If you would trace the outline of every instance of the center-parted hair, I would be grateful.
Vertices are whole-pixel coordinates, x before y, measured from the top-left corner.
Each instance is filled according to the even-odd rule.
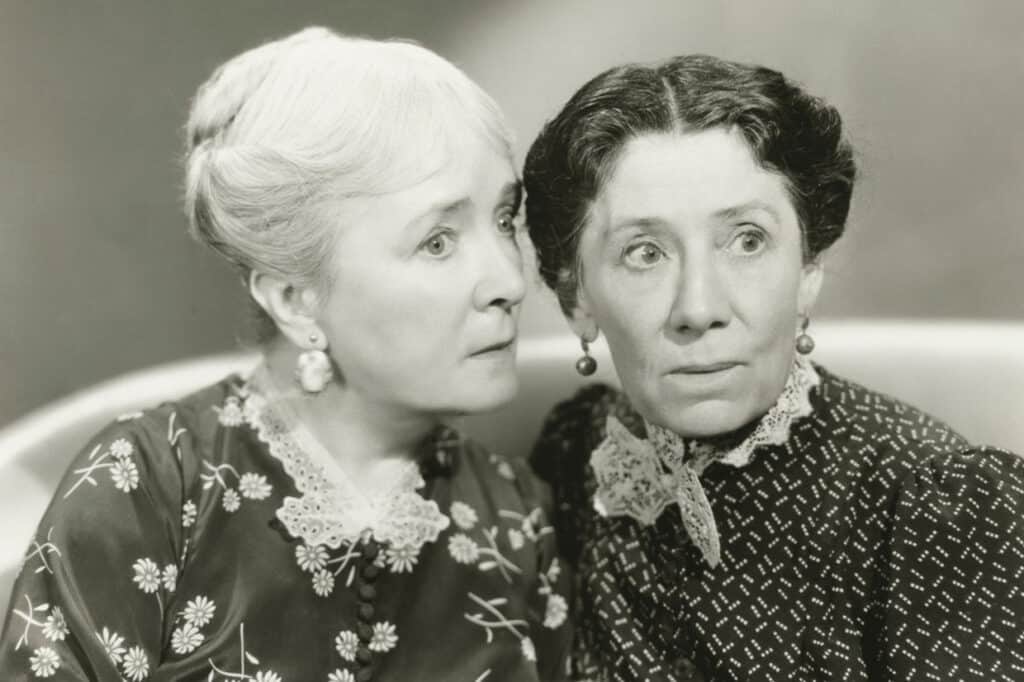
[[[619,153],[630,140],[648,133],[689,133],[721,127],[740,131],[760,166],[783,176],[802,230],[805,260],[812,260],[836,241],[845,229],[856,172],[852,149],[843,134],[839,112],[772,69],[727,61],[706,55],[679,56],[655,65],[628,64],[607,70],[583,85],[544,128],[531,146],[524,167],[526,222],[544,282],[555,291],[563,310],[571,313],[579,284],[579,240],[591,205],[614,168]]]
[[[421,181],[451,154],[462,136],[478,133],[512,158],[510,134],[497,104],[457,67],[429,50],[408,42],[343,36],[316,26],[244,52],[221,65],[199,89],[193,101],[187,126],[185,208],[193,234],[245,274],[254,270],[275,275],[298,286],[312,286],[321,291],[330,286],[330,257],[338,231],[345,228],[345,198],[389,193]],[[273,324],[264,316],[261,322],[260,338],[272,336]]]

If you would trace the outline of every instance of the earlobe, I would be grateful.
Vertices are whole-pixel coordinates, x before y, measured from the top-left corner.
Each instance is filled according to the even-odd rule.
[[[801,276],[801,280],[798,293],[798,311],[803,315],[807,315],[817,300],[823,282],[824,272],[822,264],[819,260],[814,260],[804,265]]]
[[[282,278],[253,270],[249,277],[249,289],[252,297],[274,321],[280,332],[286,336],[297,346],[301,348],[307,347],[312,334],[323,335],[314,317],[316,293],[306,289],[299,289]]]
[[[597,324],[590,311],[590,308],[582,293],[578,292],[576,301],[572,308],[564,314],[569,325],[573,331],[580,339],[589,343],[594,341],[598,338],[599,330]]]

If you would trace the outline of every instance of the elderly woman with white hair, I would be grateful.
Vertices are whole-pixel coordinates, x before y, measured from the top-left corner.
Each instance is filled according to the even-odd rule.
[[[15,587],[0,646],[0,678],[307,681],[492,679],[529,681],[559,678],[568,639],[563,584],[541,490],[526,468],[471,443],[445,424],[448,417],[495,408],[514,395],[517,318],[524,287],[515,223],[521,193],[502,116],[493,101],[457,68],[424,48],[402,42],[347,38],[322,29],[310,29],[235,56],[197,92],[188,124],[186,207],[194,233],[242,272],[265,326],[262,363],[247,377],[232,376],[181,400],[118,419],[92,440],[70,466],[42,522]]]

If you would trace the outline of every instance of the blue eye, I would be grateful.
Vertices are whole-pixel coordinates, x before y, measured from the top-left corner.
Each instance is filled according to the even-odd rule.
[[[735,251],[741,255],[754,255],[760,252],[766,246],[766,236],[759,230],[746,230],[735,237],[730,245],[730,249]]]
[[[646,269],[652,267],[662,260],[665,256],[664,251],[658,246],[652,242],[641,242],[627,248],[624,252],[623,257],[623,261],[627,266],[638,269]]]
[[[452,235],[447,231],[441,231],[433,234],[429,237],[421,244],[420,248],[433,257],[446,257],[454,247],[455,241]]]

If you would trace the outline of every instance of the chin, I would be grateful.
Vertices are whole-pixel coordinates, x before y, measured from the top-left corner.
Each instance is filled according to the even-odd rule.
[[[685,438],[711,438],[732,432],[750,423],[756,416],[746,405],[723,399],[711,399],[688,405],[681,405],[658,409],[657,419],[650,419]]]
[[[476,390],[467,391],[464,387],[452,402],[452,408],[448,411],[459,414],[470,414],[495,410],[511,402],[518,392],[518,378],[513,374],[507,377],[492,377],[488,381],[478,383]]]

